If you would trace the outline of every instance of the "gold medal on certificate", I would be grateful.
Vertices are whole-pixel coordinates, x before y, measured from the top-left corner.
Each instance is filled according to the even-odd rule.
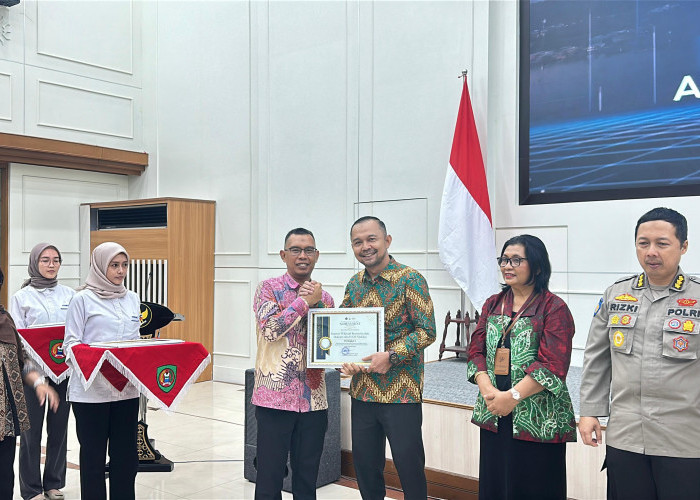
[[[353,363],[367,367],[369,363],[361,359],[375,353],[384,351],[384,307],[377,308],[318,308],[310,309],[308,315],[308,326],[309,346],[307,366],[315,368],[340,368],[345,363]]]

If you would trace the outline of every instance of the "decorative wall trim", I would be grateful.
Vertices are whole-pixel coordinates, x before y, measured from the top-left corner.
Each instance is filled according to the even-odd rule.
[[[11,113],[7,116],[0,115],[0,120],[8,121],[11,122],[13,118],[12,117],[12,105],[13,100],[12,91],[13,91],[12,86],[12,75],[4,72],[0,72],[0,77],[7,77],[7,81],[9,82],[9,92],[8,101],[10,104],[9,112]],[[2,19],[0,17],[0,24],[2,23]],[[2,40],[1,36],[0,40]]]
[[[42,101],[41,97],[42,91],[50,87],[54,87],[58,89],[62,89],[76,93],[92,94],[106,98],[110,98],[117,102],[117,100],[126,101],[128,107],[129,121],[130,126],[128,132],[122,133],[111,132],[104,130],[100,130],[64,125],[57,123],[51,123],[41,119],[41,106],[38,107],[38,114],[37,125],[40,126],[66,130],[84,132],[101,135],[134,140],[134,126],[133,122],[134,114],[134,100],[131,96],[126,96],[113,93],[99,91],[92,89],[45,80],[37,80],[37,102],[39,105]]]
[[[77,143],[43,138],[12,134],[0,133],[0,162],[29,164],[125,175],[141,175],[148,164],[148,153],[143,153]]]

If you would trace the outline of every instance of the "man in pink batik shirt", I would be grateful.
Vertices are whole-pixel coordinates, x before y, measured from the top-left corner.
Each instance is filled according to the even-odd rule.
[[[286,235],[284,248],[279,255],[288,268],[284,275],[261,282],[256,289],[253,306],[257,325],[257,351],[255,371],[255,382],[251,403],[256,406],[257,433],[257,473],[255,499],[280,499],[288,454],[293,472],[292,492],[295,499],[316,499],[316,483],[327,423],[327,404],[324,369],[307,369],[307,313],[311,307],[334,307],[333,298],[322,289],[321,283],[311,280],[311,275],[319,255],[313,234],[305,228],[295,228]]]

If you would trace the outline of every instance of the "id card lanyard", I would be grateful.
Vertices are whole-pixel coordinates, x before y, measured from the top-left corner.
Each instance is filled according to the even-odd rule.
[[[495,354],[494,369],[494,375],[508,375],[510,371],[510,349],[505,347],[498,347]],[[523,313],[534,300],[537,295],[533,292],[520,309],[517,315],[512,320],[503,333],[500,344],[504,346],[505,339]],[[504,315],[504,301],[502,301],[501,308],[501,316]]]

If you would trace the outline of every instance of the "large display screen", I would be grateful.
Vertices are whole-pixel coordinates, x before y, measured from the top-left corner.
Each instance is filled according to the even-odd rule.
[[[612,0],[520,0],[520,204],[528,204],[668,196],[700,195],[700,1]]]

